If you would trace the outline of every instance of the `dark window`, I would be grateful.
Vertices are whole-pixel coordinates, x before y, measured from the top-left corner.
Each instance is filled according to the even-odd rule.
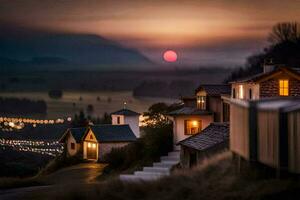
[[[236,98],[236,92],[235,88],[233,88],[232,93],[232,97],[235,98]]]
[[[117,117],[117,124],[120,124],[120,117]]]
[[[93,135],[90,135],[90,139],[93,139]]]
[[[75,148],[75,143],[71,143],[71,149],[74,150]]]
[[[249,99],[252,99],[252,89],[249,89]]]

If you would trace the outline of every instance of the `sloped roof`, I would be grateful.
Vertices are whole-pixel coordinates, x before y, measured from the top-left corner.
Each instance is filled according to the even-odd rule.
[[[135,112],[131,110],[127,109],[124,108],[124,109],[119,110],[115,112],[111,113],[111,115],[117,115],[132,116],[136,116],[141,114],[136,112]]]
[[[31,126],[33,125],[26,124],[26,126],[22,129],[9,132],[4,131],[0,130],[0,138],[9,139],[31,140],[55,141],[60,139],[64,133],[66,129],[70,128],[70,124],[37,124],[36,127]]]
[[[208,149],[224,142],[228,142],[229,138],[229,123],[211,123],[210,125],[200,132],[199,133],[179,142],[178,144],[194,149],[199,150],[199,151]]]
[[[209,96],[219,96],[223,94],[231,94],[231,86],[227,84],[220,84],[216,85],[210,84],[204,84],[206,85],[201,85],[196,89],[196,93],[200,91],[200,90],[204,90],[207,94]]]
[[[81,142],[83,137],[86,132],[87,128],[73,128],[69,129],[70,132],[76,141],[78,143],[80,143]]]
[[[172,116],[175,115],[211,115],[212,113],[212,112],[204,110],[199,109],[192,107],[184,107],[182,108],[181,108],[177,110],[169,112],[168,115]]]
[[[96,126],[91,126],[90,128],[95,135],[96,139],[100,142],[122,142],[135,141],[136,139],[136,137],[133,132],[129,126],[130,125],[94,125]]]
[[[252,82],[256,82],[268,77],[281,71],[284,71],[289,73],[294,74],[297,76],[300,76],[300,68],[296,68],[282,67],[278,67],[274,70],[269,72],[256,74],[251,76],[246,77],[239,79],[236,80],[231,82],[231,83],[235,83]]]

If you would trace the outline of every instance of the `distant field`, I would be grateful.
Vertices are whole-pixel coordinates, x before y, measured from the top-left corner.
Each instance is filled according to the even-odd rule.
[[[53,99],[49,97],[47,92],[4,92],[0,93],[0,97],[11,97],[26,98],[36,100],[42,100],[46,101],[48,109],[46,118],[53,118],[73,116],[81,110],[86,111],[89,104],[93,105],[94,111],[89,115],[97,117],[96,116],[100,117],[106,112],[110,113],[117,110],[123,108],[124,104],[122,103],[127,102],[127,106],[126,107],[141,113],[146,111],[150,105],[154,103],[161,102],[171,103],[177,101],[176,99],[156,98],[137,98],[133,97],[131,91],[126,91],[110,92],[106,91],[102,92],[95,92],[74,91],[64,92],[62,99]],[[108,99],[111,99],[110,103]]]

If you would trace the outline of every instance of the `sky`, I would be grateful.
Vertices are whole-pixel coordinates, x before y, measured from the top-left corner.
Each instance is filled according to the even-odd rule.
[[[203,66],[210,65],[236,66],[244,64],[247,57],[260,51],[267,43],[267,37],[273,25],[279,22],[292,21],[300,21],[300,1],[296,0],[202,0],[195,1],[189,0],[135,0],[111,0],[107,1],[101,0],[6,0],[0,0],[0,21],[14,25],[23,26],[61,32],[82,33],[96,34],[116,41],[127,47],[136,48],[146,56],[155,62],[162,63],[162,55],[165,50],[172,49],[178,53],[178,60],[177,65]]]

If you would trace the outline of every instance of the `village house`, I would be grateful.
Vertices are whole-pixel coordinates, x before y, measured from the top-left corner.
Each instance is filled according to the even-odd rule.
[[[92,125],[87,127],[75,128],[71,128],[67,129],[59,141],[64,144],[64,152],[66,156],[73,156],[77,155],[82,156],[83,159],[88,160],[95,161],[102,160],[104,155],[110,152],[113,148],[117,148],[125,146],[130,143],[136,140],[137,136],[134,134],[139,134],[139,133],[135,126],[139,124],[138,113],[127,109],[123,109],[113,113],[112,116],[112,124],[98,125]],[[131,127],[133,127],[136,132],[134,133]],[[130,119],[126,120],[128,116]]]
[[[277,97],[300,96],[300,69],[291,68],[282,66],[268,65],[264,65],[264,69],[262,73],[256,74],[256,75],[244,78],[231,82],[232,88],[231,97],[234,99],[251,100],[255,100],[263,98]]]
[[[200,132],[208,126],[213,122],[218,122],[223,121],[223,119],[229,118],[229,112],[223,112],[223,109],[221,95],[225,94],[230,95],[231,90],[229,85],[201,85],[196,89],[194,97],[182,98],[183,103],[183,107],[177,110],[170,112],[169,115],[173,122],[173,129],[174,147],[176,150],[180,150],[180,146],[176,144],[181,141],[190,137]],[[223,117],[224,113],[228,115],[228,117]]]

